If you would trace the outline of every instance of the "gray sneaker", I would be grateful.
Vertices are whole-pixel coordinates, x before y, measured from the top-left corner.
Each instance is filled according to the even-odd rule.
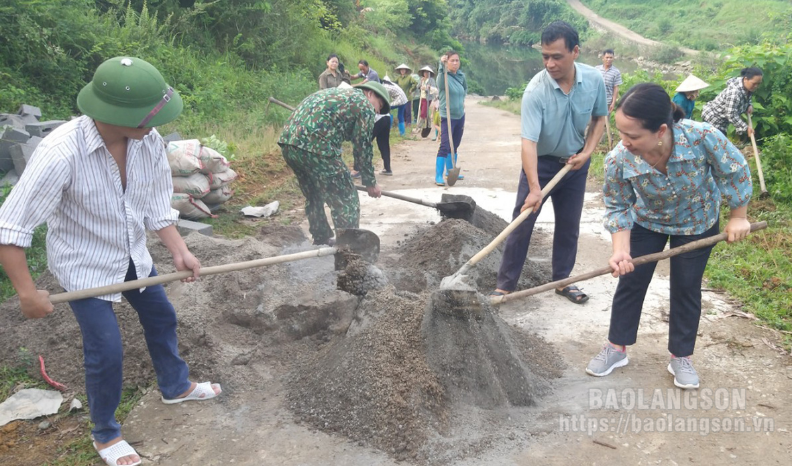
[[[593,358],[587,366],[586,371],[589,375],[600,377],[608,375],[616,368],[626,366],[629,362],[626,352],[622,352],[615,349],[609,344],[606,344],[598,355]]]
[[[691,389],[699,387],[699,378],[695,370],[689,357],[672,357],[667,368],[670,373],[674,376],[674,385],[683,389]]]

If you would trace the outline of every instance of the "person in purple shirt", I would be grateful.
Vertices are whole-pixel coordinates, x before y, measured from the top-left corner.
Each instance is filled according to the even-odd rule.
[[[589,375],[604,376],[628,363],[625,347],[636,343],[638,327],[645,296],[656,266],[655,262],[634,266],[632,258],[662,251],[669,241],[672,248],[718,234],[721,200],[725,200],[730,209],[730,218],[724,230],[730,243],[744,239],[751,232],[747,217],[747,207],[752,194],[751,176],[747,162],[739,150],[718,130],[710,124],[683,119],[684,111],[673,103],[663,88],[656,84],[644,83],[632,87],[618,103],[614,119],[622,140],[605,159],[604,203],[606,207],[605,226],[612,234],[613,251],[609,263],[619,281],[613,300],[608,341],[586,369]],[[701,312],[701,281],[711,250],[712,246],[683,253],[670,259],[670,307],[668,351],[672,354],[667,369],[674,377],[674,385],[685,389],[699,387],[699,379],[690,358],[694,350]]]

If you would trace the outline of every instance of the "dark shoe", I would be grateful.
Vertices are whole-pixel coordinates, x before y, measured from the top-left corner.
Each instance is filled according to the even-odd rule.
[[[574,303],[578,304],[582,304],[588,301],[589,297],[584,293],[575,285],[571,285],[564,288],[560,291],[556,289],[555,292],[557,294],[565,297]]]
[[[350,172],[351,177],[355,179],[360,178],[361,176],[359,172],[354,170]]]
[[[388,170],[382,170],[381,169],[380,174],[386,176],[391,176],[393,175],[392,171]]]

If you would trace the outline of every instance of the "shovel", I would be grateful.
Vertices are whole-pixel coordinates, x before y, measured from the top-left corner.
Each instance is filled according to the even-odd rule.
[[[764,179],[762,167],[760,158],[754,134],[752,131],[750,138],[752,143],[753,151],[755,156],[759,179],[760,183],[761,192],[760,197],[766,197],[769,195],[767,191]],[[748,123],[749,127],[753,128],[751,119],[751,115],[752,114],[748,113]]]
[[[610,125],[609,118],[610,120],[610,115],[609,113],[606,117],[605,124],[607,134],[608,144],[608,149],[609,151],[613,149],[613,142]]]
[[[449,89],[447,67],[447,62],[444,68],[444,78],[447,116],[448,138],[453,167],[448,170],[447,181],[448,186],[454,186],[459,177],[460,169],[461,168],[456,165],[457,159],[453,142],[450,110]]]
[[[491,252],[515,229],[530,215],[534,213],[534,209],[524,211],[516,218],[488,245],[469,260],[455,273],[452,276],[443,278],[440,288],[441,290],[450,289],[460,285],[466,274],[471,268]],[[549,192],[571,169],[571,165],[566,164],[550,181],[541,191],[543,201]]]
[[[563,287],[599,276],[612,273],[613,269],[609,266],[601,268],[581,275],[560,280],[526,290],[510,293],[504,296],[496,296],[490,297],[490,303],[494,305],[530,296],[547,291]],[[667,259],[686,252],[717,244],[719,242],[727,239],[727,233],[719,233],[721,234],[699,240],[681,246],[657,253],[640,256],[632,261],[635,266]],[[751,224],[751,232],[764,229],[768,226],[766,221]]]
[[[368,262],[376,262],[380,248],[380,241],[377,235],[367,230],[357,229],[338,229],[335,246],[292,254],[217,266],[200,268],[200,276],[205,276],[236,271],[317,257],[322,257],[350,251],[360,255]],[[117,293],[121,292],[185,279],[194,275],[190,269],[173,273],[140,279],[106,286],[56,294],[50,296],[50,301],[54,304]]]
[[[469,219],[472,215],[476,205],[474,200],[467,196],[457,196],[457,198],[462,200],[435,203],[421,199],[406,196],[392,192],[383,191],[380,193],[384,196],[434,208],[438,210],[444,217],[448,217],[465,219]],[[362,186],[356,186],[358,191],[367,191],[367,188]]]

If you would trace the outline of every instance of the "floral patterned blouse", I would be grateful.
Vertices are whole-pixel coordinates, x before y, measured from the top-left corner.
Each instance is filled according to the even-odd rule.
[[[723,134],[708,123],[682,120],[674,124],[675,149],[667,163],[667,175],[653,168],[640,157],[632,154],[620,143],[605,158],[605,183],[603,189],[606,210],[604,226],[612,233],[631,229],[634,223],[655,232],[672,235],[694,235],[703,233],[714,225],[719,216],[719,209],[722,195],[732,209],[747,205],[752,195],[752,186],[750,170],[744,157],[739,151]]]

